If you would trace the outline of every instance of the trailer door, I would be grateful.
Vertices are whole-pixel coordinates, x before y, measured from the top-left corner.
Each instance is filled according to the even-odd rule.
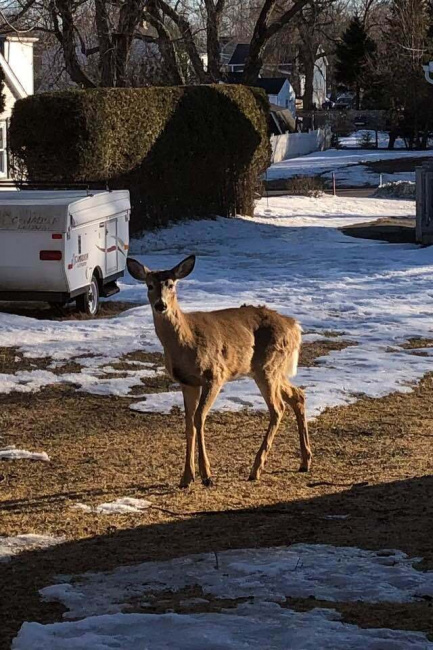
[[[112,219],[106,223],[106,230],[105,228],[106,236],[105,244],[106,256],[106,277],[118,271],[118,258],[117,235],[117,219]]]

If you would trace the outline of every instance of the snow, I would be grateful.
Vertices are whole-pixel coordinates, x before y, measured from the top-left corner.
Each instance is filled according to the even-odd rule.
[[[60,537],[54,537],[46,535],[41,535],[28,533],[10,537],[0,536],[0,562],[6,562],[10,560],[12,556],[16,555],[24,551],[36,549],[43,549],[60,543],[64,541],[64,538]]]
[[[425,357],[401,348],[401,343],[414,336],[433,338],[433,308],[432,295],[433,249],[407,244],[393,244],[347,237],[337,230],[341,226],[373,220],[380,217],[414,217],[414,201],[323,196],[319,198],[299,197],[277,197],[259,201],[255,218],[197,220],[149,233],[143,239],[131,241],[131,253],[152,269],[169,268],[192,252],[198,255],[193,275],[179,284],[179,301],[185,311],[218,309],[244,304],[265,304],[298,319],[307,333],[305,340],[320,340],[326,330],[334,330],[340,338],[356,344],[320,359],[317,366],[299,369],[296,383],[307,388],[308,414],[313,417],[329,406],[351,403],[363,394],[376,397],[395,391],[407,392],[431,367],[432,349],[425,349]],[[81,390],[98,394],[126,396],[133,386],[141,386],[141,378],[158,374],[151,367],[138,365],[125,373],[113,371],[112,365],[121,355],[140,349],[161,351],[154,329],[144,287],[128,277],[120,282],[122,300],[137,303],[136,307],[114,318],[89,321],[43,321],[7,314],[0,314],[0,346],[20,345],[20,352],[30,358],[51,356],[56,365],[80,355],[81,372],[57,375],[47,370],[24,371],[0,375],[0,393],[15,390],[32,391],[50,383],[68,382]],[[264,408],[264,403],[254,383],[247,378],[225,386],[214,409]],[[174,390],[166,393],[148,394],[134,401],[132,408],[144,411],[169,412],[173,405],[183,407],[181,394]]]
[[[31,452],[26,450],[18,449],[13,445],[11,445],[0,449],[0,460],[14,460],[25,459],[43,461],[47,462],[51,460],[50,459],[46,452]]]
[[[139,648],[157,650],[239,650],[243,649],[292,650],[378,650],[430,650],[433,646],[422,633],[376,629],[363,629],[339,622],[340,616],[333,610],[315,609],[310,612],[300,613],[287,609],[283,609],[274,603],[240,605],[234,610],[227,610],[223,613],[182,615],[122,614],[89,618],[72,623],[57,623],[46,626],[36,623],[25,623],[12,645],[12,650],[31,650],[38,648],[49,650],[135,650]]]
[[[373,145],[375,145],[376,139],[376,131],[369,129],[361,129],[354,132],[348,136],[343,137],[339,137],[339,143],[340,147],[353,148],[361,148],[363,138],[369,133]],[[388,132],[378,131],[378,147],[381,149],[386,149],[389,141],[389,136]],[[397,138],[394,145],[394,149],[405,149],[406,145],[402,138]]]
[[[85,512],[92,512],[98,514],[103,514],[107,515],[114,514],[124,514],[139,513],[148,509],[152,504],[147,500],[128,497],[121,497],[112,502],[103,503],[95,507],[80,503],[76,503],[73,507],[81,510]]]
[[[248,648],[301,649],[316,648],[320,638],[320,648],[353,648],[377,650],[405,648],[433,648],[422,633],[375,629],[363,630],[355,626],[341,623],[339,615],[334,610],[318,609],[299,614],[283,606],[287,597],[314,598],[337,602],[414,602],[420,597],[433,595],[433,572],[422,573],[413,568],[414,558],[410,559],[402,552],[390,550],[375,552],[346,547],[323,545],[296,544],[289,547],[232,550],[219,553],[217,567],[214,554],[203,554],[121,568],[107,573],[88,573],[65,582],[42,589],[41,594],[45,600],[61,602],[68,610],[63,617],[70,621],[48,625],[25,623],[13,644],[13,650],[28,650],[39,647],[49,650],[61,647],[66,649],[145,648],[186,650],[207,647],[226,649]],[[236,608],[210,614],[134,614],[132,602],[139,602],[141,608],[152,605],[154,597],[195,585],[203,590],[203,600],[221,598],[234,600],[246,598],[251,602],[238,604]]]
[[[315,152],[304,156],[275,163],[269,167],[266,173],[266,180],[286,179],[296,176],[312,176],[319,175],[326,179],[331,180],[333,172],[336,177],[337,187],[378,186],[381,176],[384,183],[392,181],[415,181],[415,172],[398,172],[391,174],[380,174],[368,168],[363,163],[394,159],[415,158],[424,158],[433,156],[433,150],[419,151],[401,150],[403,149],[391,150],[361,149],[357,150],[339,149],[327,149],[329,150]]]

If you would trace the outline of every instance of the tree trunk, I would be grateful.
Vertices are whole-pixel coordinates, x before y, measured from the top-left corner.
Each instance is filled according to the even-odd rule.
[[[99,57],[100,85],[104,87],[111,87],[115,86],[115,53],[114,44],[111,35],[109,16],[107,10],[106,0],[95,0],[95,16],[99,45]]]
[[[220,53],[219,32],[221,20],[221,16],[224,5],[224,0],[219,0],[216,6],[213,0],[205,0],[205,3],[207,15],[207,26],[206,24],[207,39],[208,73],[212,82],[217,82],[221,80],[221,62]]]
[[[171,85],[184,85],[185,81],[182,74],[177,55],[170,33],[162,21],[157,8],[154,2],[148,2],[144,16],[148,21],[156,30],[158,34],[157,44],[167,71],[168,80]]]
[[[315,109],[314,94],[314,83],[315,61],[310,52],[306,51],[301,48],[300,52],[304,70],[305,78],[305,82],[303,98],[303,106],[304,110],[311,111]]]
[[[72,7],[70,0],[57,0],[56,5],[53,5],[53,14],[57,8],[61,18],[61,30],[57,20],[57,15],[53,16],[55,27],[55,33],[62,46],[66,70],[72,80],[81,87],[88,88],[97,86],[85,73],[79,63],[76,50],[77,45],[75,35]]]
[[[127,85],[126,71],[131,47],[135,32],[143,17],[143,13],[145,0],[127,0],[121,7],[119,15],[118,29],[115,40],[116,48],[115,47],[116,86],[123,87]]]
[[[272,15],[277,8],[277,0],[265,0],[261,11],[256,23],[252,38],[250,43],[249,54],[246,61],[242,79],[244,83],[252,85],[256,82],[261,70],[263,54],[268,41],[293,19],[310,0],[296,0],[289,10],[280,15],[280,17],[271,22]]]

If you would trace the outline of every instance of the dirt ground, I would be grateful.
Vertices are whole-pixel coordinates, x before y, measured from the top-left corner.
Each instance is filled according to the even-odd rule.
[[[421,166],[425,162],[431,162],[431,156],[427,156],[423,157],[412,157],[392,158],[376,161],[361,163],[366,166],[376,173],[389,173],[389,174],[401,172],[414,172],[417,167]]]
[[[341,228],[341,232],[346,235],[353,237],[363,238],[377,240],[386,241],[390,243],[416,243],[415,219],[386,218],[382,218],[374,221],[351,225]]]
[[[110,569],[120,565],[199,552],[234,548],[285,545],[300,542],[356,546],[367,549],[399,548],[414,557],[424,558],[418,568],[433,570],[433,461],[431,452],[433,435],[433,376],[428,376],[408,394],[396,393],[380,399],[362,398],[350,406],[328,409],[309,426],[314,457],[310,474],[298,474],[299,448],[293,414],[287,414],[260,482],[247,482],[249,470],[267,424],[265,413],[212,413],[208,420],[207,443],[215,480],[214,488],[204,488],[198,479],[189,490],[178,489],[184,455],[183,417],[180,411],[167,415],[137,413],[129,409],[132,398],[99,397],[77,392],[70,386],[52,386],[38,393],[0,396],[0,446],[13,444],[25,449],[48,452],[51,462],[0,461],[0,535],[34,533],[64,536],[65,542],[51,549],[27,551],[0,566],[1,597],[0,602],[0,648],[7,648],[24,620],[52,621],[61,619],[62,606],[41,601],[37,590],[55,580],[55,575]],[[400,605],[331,604],[341,611],[345,620],[364,626],[402,628],[433,633],[432,601]],[[100,516],[73,508],[76,503],[97,504],[123,496],[149,499],[153,506],[141,514]],[[305,346],[302,363],[309,366],[337,346],[347,344],[331,338]],[[287,602],[288,606],[301,608],[332,605],[308,599]],[[22,364],[3,350],[3,371]],[[432,342],[415,338],[407,344],[412,349],[425,347]],[[349,515],[344,519],[328,519],[328,515]],[[176,600],[176,595],[168,594],[165,603]]]

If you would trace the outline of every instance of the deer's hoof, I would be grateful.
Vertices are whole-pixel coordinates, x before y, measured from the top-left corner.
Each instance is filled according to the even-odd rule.
[[[301,473],[303,473],[308,472],[310,468],[310,464],[307,465],[301,464],[298,471]]]
[[[248,477],[248,481],[255,481],[259,480],[259,475],[257,474],[250,474],[249,479]]]
[[[182,478],[179,485],[179,486],[181,489],[185,489],[189,487],[192,482],[194,482],[194,478],[188,477],[187,478],[183,477]]]
[[[211,477],[203,479],[202,480],[202,484],[206,487],[211,487],[214,485]]]

